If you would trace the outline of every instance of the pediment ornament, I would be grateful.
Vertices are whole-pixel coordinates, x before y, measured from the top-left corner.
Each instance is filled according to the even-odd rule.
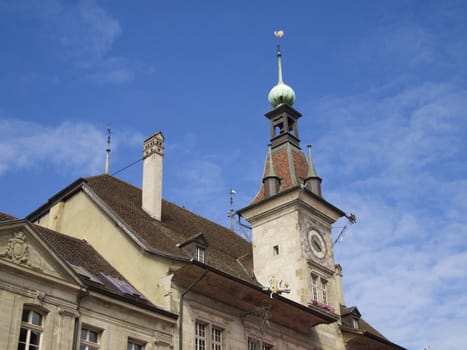
[[[5,251],[0,253],[0,257],[3,257],[17,264],[27,265],[25,266],[31,267],[31,264],[29,260],[29,247],[27,241],[26,235],[22,232],[14,232],[13,237],[8,240],[8,245]]]

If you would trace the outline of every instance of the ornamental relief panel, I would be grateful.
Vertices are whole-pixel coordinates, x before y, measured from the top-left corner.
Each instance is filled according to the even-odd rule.
[[[0,248],[0,257],[10,261],[14,263],[31,267],[32,265],[30,261],[29,251],[29,247],[26,236],[23,232],[15,232],[12,237],[8,240],[7,246]]]
[[[28,238],[24,232],[17,231],[7,235],[0,236],[0,258],[18,265],[26,267],[38,272],[41,272],[58,277],[60,275],[47,258],[43,249],[38,249]]]

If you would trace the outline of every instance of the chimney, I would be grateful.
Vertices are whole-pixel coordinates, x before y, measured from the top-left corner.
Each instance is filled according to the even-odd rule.
[[[144,141],[143,160],[143,173],[142,196],[142,208],[152,217],[160,221],[161,219],[162,191],[162,172],[163,164],[164,142],[164,135],[159,131]]]

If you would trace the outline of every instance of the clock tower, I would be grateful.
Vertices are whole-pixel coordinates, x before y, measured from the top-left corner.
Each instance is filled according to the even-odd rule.
[[[290,290],[288,298],[305,305],[315,305],[339,313],[339,307],[343,302],[342,290],[340,282],[341,271],[339,266],[335,266],[331,233],[331,225],[345,213],[324,199],[321,192],[321,179],[317,174],[312,160],[311,146],[307,147],[307,157],[300,146],[298,122],[301,114],[292,107],[295,101],[295,94],[292,88],[282,81],[282,58],[279,46],[277,52],[279,80],[277,85],[272,88],[267,98],[273,109],[265,114],[270,123],[270,141],[265,163],[262,181],[258,193],[248,206],[237,212],[252,225],[253,261],[255,275],[259,282],[266,286],[271,279],[281,280],[288,283]]]

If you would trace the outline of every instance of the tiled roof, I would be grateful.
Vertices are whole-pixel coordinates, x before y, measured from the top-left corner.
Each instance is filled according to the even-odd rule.
[[[0,222],[2,221],[15,220],[16,218],[8,214],[1,212],[0,213]]]
[[[308,163],[305,154],[298,148],[287,142],[281,145],[276,148],[272,149],[272,156],[274,172],[281,180],[281,184],[279,192],[281,192],[300,185],[307,176],[308,168]],[[256,203],[264,199],[264,187],[262,184],[258,193],[251,203],[252,204]],[[270,163],[267,156],[265,163],[263,175],[263,179],[269,172]]]
[[[347,319],[353,314],[358,315],[358,320],[359,330],[366,332],[383,339],[387,339],[383,335],[369,324],[362,318],[360,317],[360,313],[357,308],[358,307],[353,306],[349,307],[343,306],[341,304],[340,312],[341,310],[342,324],[345,326],[352,328],[353,326],[351,319]]]
[[[97,277],[102,273],[124,280],[124,277],[105,260],[87,241],[78,239],[46,228],[38,225],[35,225],[45,239],[52,247],[64,260],[73,265],[82,267],[92,274]]]
[[[191,212],[166,200],[162,201],[162,214],[161,221],[154,219],[142,209],[142,193],[141,189],[109,175],[101,175],[85,179],[88,186],[123,220],[142,238],[155,249],[178,255],[185,255],[183,249],[177,247],[177,243],[183,243],[201,232],[208,243],[207,255],[209,265],[224,272],[252,283],[257,283],[237,260],[238,258],[252,255],[252,248],[251,243],[239,236],[235,232]]]

